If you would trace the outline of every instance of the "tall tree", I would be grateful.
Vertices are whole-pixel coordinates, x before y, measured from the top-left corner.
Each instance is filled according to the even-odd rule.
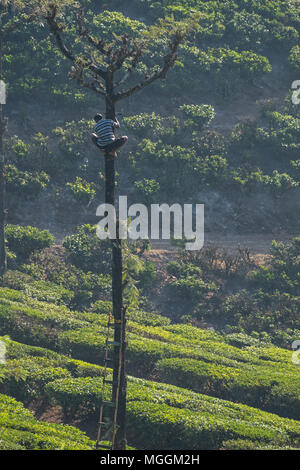
[[[159,79],[165,79],[168,72],[176,62],[179,47],[197,22],[196,16],[188,22],[176,22],[172,19],[161,20],[158,24],[145,28],[138,35],[122,34],[118,36],[112,33],[112,39],[107,40],[103,31],[99,28],[93,27],[93,12],[86,12],[83,6],[86,2],[75,3],[70,0],[66,2],[53,2],[45,1],[39,12],[44,17],[60,51],[72,65],[69,77],[76,80],[80,86],[91,90],[97,94],[105,101],[106,111],[106,118],[114,120],[116,116],[116,105],[122,100],[140,91]],[[122,332],[120,328],[115,328],[113,395],[113,401],[118,402],[117,429],[114,448],[120,450],[125,449],[126,443],[125,433],[126,415],[126,386],[125,363],[122,363],[119,389],[117,389],[119,357]],[[125,311],[123,303],[123,278],[122,241],[119,237],[118,222],[117,220],[117,239],[112,241],[112,292],[114,324],[122,322],[125,326]],[[115,158],[107,154],[105,158],[105,202],[114,205],[116,176],[115,171]],[[147,73],[134,84],[136,72],[140,65],[147,69]],[[161,64],[151,63],[158,47],[162,47],[162,54],[156,53],[156,58]],[[119,89],[127,82],[127,88]],[[122,331],[124,340],[125,330]]]
[[[30,1],[24,0],[0,0],[0,81],[3,82],[3,54],[5,50],[5,43],[11,33],[20,28],[23,23],[31,21],[34,17],[30,12],[37,0]],[[0,105],[0,276],[3,276],[7,268],[7,261],[5,241],[5,228],[7,216],[6,203],[5,165],[5,156],[4,139],[8,124],[8,118],[4,116],[3,105],[3,100],[1,100]]]

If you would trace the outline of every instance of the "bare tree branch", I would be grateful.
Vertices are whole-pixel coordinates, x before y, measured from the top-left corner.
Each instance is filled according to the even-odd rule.
[[[45,17],[49,27],[56,40],[57,45],[63,55],[74,63],[76,60],[76,56],[72,52],[65,44],[62,37],[62,34],[64,27],[62,24],[58,23],[57,18],[58,7],[55,5],[48,5],[48,13]],[[90,63],[87,68],[92,72],[100,76],[105,79],[106,75],[106,71],[102,69],[93,63]]]
[[[133,49],[129,51],[126,57],[120,59],[117,65],[118,66],[114,68],[114,72],[115,71],[119,69],[123,66],[124,62],[127,58],[131,60],[131,63],[130,67],[122,78],[117,82],[114,85],[115,88],[119,86],[127,80],[134,69],[135,69],[145,50],[145,45],[146,44],[142,43],[141,44],[137,46]]]
[[[174,64],[177,58],[177,51],[180,44],[183,40],[185,36],[182,32],[179,31],[174,34],[173,40],[169,44],[170,51],[165,55],[162,67],[158,70],[150,75],[145,77],[143,81],[129,89],[118,93],[114,95],[114,101],[118,101],[126,97],[130,96],[144,88],[149,85],[156,80],[161,78],[165,79],[169,70]]]
[[[67,75],[71,78],[76,79],[79,85],[83,87],[91,90],[103,96],[106,96],[105,88],[103,84],[98,80],[95,77],[93,80],[87,81],[86,80],[84,76],[84,68],[81,68],[76,65],[72,68],[72,71]]]
[[[61,51],[65,57],[74,62],[75,62],[75,57],[72,53],[63,42],[61,34],[63,30],[63,26],[57,23],[57,11],[58,9],[56,5],[49,5],[49,9],[46,18],[48,25],[56,40],[58,46]]]
[[[91,46],[92,46],[104,55],[110,57],[112,48],[102,39],[96,39],[91,35],[89,30],[85,28],[84,21],[84,10],[82,7],[76,15],[77,27],[77,28],[79,36],[85,38]]]

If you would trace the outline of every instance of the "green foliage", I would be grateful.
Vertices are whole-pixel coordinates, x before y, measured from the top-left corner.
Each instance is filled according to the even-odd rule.
[[[207,293],[217,292],[218,288],[213,282],[207,282],[204,278],[201,268],[191,263],[187,263],[174,261],[175,262],[169,262],[166,267],[168,272],[177,278],[175,281],[172,280],[167,287],[171,302],[173,301],[177,302],[181,299],[193,306],[202,299]]]
[[[12,164],[8,164],[6,167],[6,177],[7,187],[8,191],[13,193],[20,197],[24,197],[32,198],[38,196],[40,192],[44,190],[47,186],[50,180],[49,176],[44,171],[31,173],[27,171],[24,172],[19,170]]]
[[[268,264],[256,267],[245,253],[236,255],[209,250],[168,264],[168,271],[172,277],[166,290],[172,303],[172,314],[194,323],[204,320],[230,332],[226,335],[181,324],[172,324],[169,318],[139,309],[140,287],[145,293],[155,283],[155,266],[150,262],[143,262],[131,248],[125,252],[126,298],[134,302],[128,310],[128,371],[138,375],[179,384],[214,396],[206,396],[165,384],[129,378],[128,420],[135,441],[140,447],[192,449],[287,449],[299,447],[299,424],[259,410],[270,410],[285,416],[299,417],[298,369],[291,363],[291,352],[272,346],[273,342],[289,347],[292,341],[299,338],[299,241],[288,244],[274,244]],[[109,6],[124,11],[141,8],[145,17],[134,20],[117,11],[107,11],[90,1],[87,17],[91,33],[108,40],[113,54],[127,33],[131,44],[145,43],[146,61],[137,63],[123,88],[148,75],[162,59],[175,25],[168,19],[149,29],[154,19],[169,17],[181,21],[194,16],[198,24],[188,41],[182,46],[168,85],[166,102],[166,86],[163,81],[154,88],[159,104],[149,94],[145,105],[158,105],[164,112],[174,106],[184,114],[185,120],[148,111],[124,118],[131,146],[129,183],[141,201],[150,204],[159,196],[167,199],[190,198],[209,188],[241,210],[249,199],[271,195],[286,202],[289,194],[297,198],[299,179],[299,111],[289,103],[282,109],[269,102],[259,123],[240,124],[229,138],[205,129],[215,115],[210,105],[179,105],[194,102],[193,93],[197,93],[197,104],[205,96],[219,108],[221,99],[250,86],[249,97],[265,75],[279,66],[272,53],[275,49],[283,66],[299,71],[299,5],[295,2],[242,0],[236,1],[167,0],[163,2],[152,0],[113,0]],[[38,241],[12,235],[18,261],[27,262],[4,277],[3,287],[0,291],[0,331],[34,346],[9,342],[7,363],[0,371],[0,387],[26,402],[36,398],[61,404],[66,413],[94,413],[99,406],[101,366],[85,363],[71,356],[103,364],[107,315],[111,308],[110,247],[97,238],[94,226],[84,226],[64,240],[65,251],[43,250]],[[7,142],[7,187],[11,201],[38,196],[45,188],[56,206],[59,194],[62,204],[68,193],[78,203],[88,205],[101,188],[98,180],[104,163],[90,143],[89,133],[93,123],[86,120],[67,122],[79,108],[82,115],[95,107],[93,95],[64,80],[69,66],[54,46],[46,28],[26,22],[21,30],[12,33],[4,43],[3,68],[13,106],[17,112],[13,119],[17,129],[22,124],[22,133]],[[15,402],[0,398],[0,449],[53,449],[90,448],[93,444],[78,431],[37,422]],[[73,51],[90,55],[75,38],[72,13],[69,9],[64,34]],[[28,99],[39,101],[43,109],[65,109],[52,135],[47,127],[57,118],[50,111],[45,118],[37,106],[26,109]],[[30,113],[40,115],[42,132],[29,136],[32,125]],[[275,217],[279,220],[286,205],[277,200]],[[128,170],[127,158],[117,164]],[[66,355],[43,349],[41,344]],[[124,70],[130,70],[130,63],[125,59]],[[135,153],[136,139],[143,140]],[[242,401],[257,408],[233,403]],[[265,218],[267,209],[262,209],[261,218]],[[234,224],[241,223],[237,212]],[[215,397],[228,397],[230,403]],[[250,226],[251,212],[246,224]]]
[[[254,373],[251,367],[249,368],[244,364],[242,368],[238,367],[229,367],[196,361],[192,359],[178,359],[173,358],[160,361],[156,365],[161,377],[167,378],[168,382],[178,386],[183,386],[188,382],[190,388],[196,391],[236,401],[241,401],[255,407],[263,409],[285,416],[296,418],[299,416],[299,399],[298,380],[294,375],[290,375],[284,368],[278,368],[277,376],[275,379],[274,371],[267,367],[258,368]],[[251,391],[247,388],[250,386]]]
[[[121,13],[116,11],[112,11],[105,10],[101,14],[93,16],[93,21],[91,26],[97,30],[101,29],[102,37],[110,41],[116,41],[120,35],[124,35],[127,34],[131,37],[135,37],[145,30],[145,26],[142,22],[131,19],[125,16]]]
[[[24,227],[16,225],[8,225],[6,229],[6,236],[8,248],[12,251],[17,255],[20,260],[26,260],[33,252],[38,251],[51,246],[55,240],[54,236],[47,230],[40,230],[36,227],[26,226]]]
[[[17,289],[38,300],[57,304],[70,306],[74,297],[74,293],[64,288],[64,287],[48,281],[40,280],[36,280],[29,275],[18,271],[12,271],[8,270],[3,277],[3,285],[12,289]]]
[[[94,443],[82,432],[74,427],[57,424],[52,424],[39,421],[35,419],[30,411],[24,408],[22,404],[11,398],[1,394],[0,399],[0,434],[1,438],[0,445],[0,450],[90,450],[94,447]]]
[[[88,130],[91,129],[93,122],[85,119],[81,119],[80,121],[74,121],[68,122],[62,127],[58,127],[53,130],[53,134],[58,138],[58,144],[60,149],[65,157],[70,160],[73,164],[87,155],[87,151],[90,147],[89,145],[90,141],[88,133]]]
[[[293,68],[297,70],[298,72],[300,69],[300,47],[298,44],[291,49],[289,57],[289,61]]]
[[[213,156],[208,156],[203,159],[198,159],[195,168],[196,173],[199,178],[201,183],[210,186],[214,186],[218,185],[219,187],[228,183],[229,173],[228,163],[227,159],[218,155],[211,155]]]
[[[126,117],[124,118],[123,122],[128,130],[133,131],[135,135],[145,138],[146,137],[159,138],[163,137],[166,139],[175,135],[180,126],[179,119],[174,116],[170,116],[164,117],[153,112],[152,114],[144,113],[140,113],[142,114]]]
[[[139,287],[148,290],[152,288],[157,278],[155,267],[155,264],[149,261],[145,261],[142,269],[139,273],[138,277],[139,283]]]
[[[128,337],[129,343],[127,349],[128,371],[141,374],[147,374],[155,368],[155,376],[160,370],[160,377],[168,377],[168,381],[181,380],[190,387],[212,395],[226,397],[231,400],[238,400],[285,416],[296,417],[299,404],[297,367],[292,364],[290,352],[270,346],[263,351],[259,345],[252,346],[250,351],[244,350],[226,343],[221,336],[214,332],[202,330],[188,325],[168,325],[157,317],[149,315],[148,326],[128,321]],[[1,333],[9,333],[13,338],[35,345],[42,345],[87,361],[102,363],[104,357],[107,316],[95,313],[69,312],[66,308],[40,302],[6,289],[1,289],[0,296]],[[63,362],[53,364],[54,367],[62,367]],[[277,363],[273,363],[275,354]],[[48,334],[51,326],[51,335]]]
[[[95,197],[96,193],[96,188],[94,183],[89,183],[85,181],[80,177],[76,177],[76,178],[75,182],[71,183],[66,183],[66,187],[68,191],[74,198],[77,201],[81,204],[86,205],[90,203]]]
[[[283,114],[277,111],[276,111],[266,113],[270,123],[270,129],[264,132],[263,130],[259,130],[259,138],[263,139],[263,141],[269,144],[273,149],[274,147],[282,153],[286,154],[287,151],[292,153],[298,154],[299,150],[300,123],[300,119],[299,119],[287,114]]]
[[[280,447],[294,441],[296,445],[299,439],[298,422],[290,420],[284,420],[274,415],[241,405],[227,402],[194,393],[184,389],[138,379],[129,378],[128,391],[128,424],[135,439],[140,446],[147,444],[147,448],[166,449],[170,448],[189,449],[217,449],[224,439],[249,439],[254,448],[264,445],[276,445]],[[67,408],[75,412],[80,410],[80,403],[84,403],[86,411],[93,414],[101,395],[101,384],[97,379],[87,378],[80,379],[64,379],[55,381],[47,385],[46,390],[50,397]]]
[[[92,226],[87,224],[79,227],[74,235],[66,236],[62,244],[66,250],[71,262],[77,267],[86,271],[108,273],[110,272],[111,256],[110,240],[100,240],[96,234],[96,226]]]
[[[300,273],[300,237],[296,238],[290,243],[277,242],[273,241],[272,245],[271,254],[272,256],[269,267],[263,266],[259,269],[250,273],[250,278],[255,285],[267,292],[273,293],[278,292],[295,295],[298,295],[300,286],[300,281],[299,277]]]
[[[159,193],[160,187],[160,183],[153,179],[149,179],[145,178],[144,179],[140,181],[136,181],[134,184],[136,192],[141,202],[149,206],[155,202]]]
[[[109,275],[97,274],[91,271],[86,272],[76,267],[69,262],[68,257],[68,252],[64,252],[63,248],[58,248],[55,250],[36,253],[30,257],[30,264],[21,265],[20,269],[31,276],[37,281],[43,279],[52,286],[56,288],[56,291],[66,291],[71,293],[71,300],[66,304],[80,310],[89,306],[93,302],[99,299],[104,299],[109,298],[111,286],[111,279]],[[32,294],[32,289],[28,291]],[[18,288],[16,283],[15,288]]]
[[[143,139],[139,145],[137,154],[133,163],[137,161],[139,162],[139,173],[145,170],[145,168],[151,166],[151,174],[155,173],[155,181],[160,184],[160,188],[169,193],[171,191],[178,191],[179,188],[183,189],[183,178],[190,174],[190,173],[195,161],[195,153],[193,149],[179,146],[169,145],[163,145],[162,141],[157,142],[153,142],[148,139]]]
[[[272,68],[267,58],[247,50],[239,52],[231,49],[221,48],[212,48],[210,47],[206,50],[202,50],[195,46],[192,47],[184,46],[185,54],[185,67],[181,72],[178,68],[177,74],[180,81],[186,80],[186,86],[188,85],[187,81],[188,77],[184,77],[185,69],[189,71],[188,76],[191,74],[200,75],[203,80],[210,80],[214,85],[218,92],[225,96],[230,95],[240,87],[243,80],[249,81],[249,82],[260,79],[263,75],[270,72]]]
[[[183,114],[185,118],[184,121],[184,126],[194,129],[201,130],[206,126],[208,126],[214,118],[215,116],[214,108],[210,105],[196,105],[183,105],[178,108]]]

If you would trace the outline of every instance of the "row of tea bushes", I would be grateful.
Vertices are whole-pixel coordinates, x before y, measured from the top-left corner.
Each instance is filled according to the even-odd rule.
[[[141,447],[145,442],[149,442],[149,448],[185,448],[217,448],[235,445],[235,440],[249,440],[256,449],[262,446],[297,446],[300,438],[300,423],[244,405],[230,402],[167,384],[129,377],[128,382],[128,412],[130,441]],[[97,365],[85,363],[43,348],[25,345],[6,339],[7,350],[6,363],[1,366],[0,373],[2,380],[0,391],[16,397],[25,402],[38,398],[48,405],[60,404],[66,417],[89,415],[96,418],[101,400],[101,389],[103,368]],[[110,398],[108,389],[106,399]],[[225,445],[222,441],[231,441]],[[172,432],[168,431],[170,425]],[[211,427],[212,422],[216,423]]]
[[[23,407],[25,406],[15,400],[5,395],[0,395],[0,450],[90,450],[94,448],[94,443],[82,432],[76,428],[60,424],[52,424],[41,422],[35,419],[31,412]]]
[[[256,346],[245,349],[241,349],[224,342],[224,337],[212,331],[206,331],[184,325],[146,326],[128,321],[128,372],[138,376],[159,377],[162,381],[188,387],[204,393],[252,405],[293,418],[299,418],[299,375],[297,367],[287,360],[289,352],[277,348]],[[108,316],[92,313],[70,312],[67,308],[42,303],[28,299],[23,303],[24,296],[18,299],[19,293],[0,289],[0,302],[1,334],[11,334],[12,339],[38,346],[43,346],[94,364],[102,364],[105,347],[105,324]],[[11,300],[15,294],[15,301]]]
[[[266,445],[279,447],[284,446],[293,446],[297,447],[300,443],[300,424],[296,421],[290,420],[243,405],[233,403],[199,394],[172,386],[139,379],[129,378],[128,391],[128,432],[131,441],[138,445],[153,449],[214,449],[221,448],[224,440],[250,440],[255,448]],[[95,412],[101,401],[101,381],[97,378],[65,378],[49,383],[46,387],[46,392],[53,403],[59,403],[64,409],[66,413],[92,413],[95,417]]]

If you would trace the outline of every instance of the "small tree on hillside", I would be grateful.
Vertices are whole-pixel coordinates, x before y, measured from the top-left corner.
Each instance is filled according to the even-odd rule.
[[[116,116],[116,106],[118,102],[140,91],[159,79],[165,79],[170,68],[174,66],[177,58],[178,48],[197,23],[197,17],[187,22],[176,22],[172,19],[161,20],[159,24],[145,28],[136,35],[124,34],[117,36],[114,32],[109,40],[104,39],[105,33],[100,27],[93,27],[93,13],[86,13],[81,4],[70,0],[66,2],[53,2],[45,1],[39,12],[45,19],[60,51],[70,62],[72,66],[69,77],[76,80],[80,86],[91,90],[97,94],[105,101],[106,111],[106,118],[114,120]],[[122,320],[125,325],[125,312],[123,304],[123,289],[122,242],[119,238],[117,229],[117,239],[112,242],[112,285],[113,313],[115,322]],[[119,397],[117,397],[117,373],[119,358],[119,346],[115,346],[114,356],[113,401],[119,403],[119,410],[117,418],[117,432],[115,442],[115,449],[125,449],[126,386],[125,367],[122,363]],[[115,158],[108,155],[105,158],[105,202],[114,205],[115,201]],[[144,77],[139,79],[137,83],[133,82],[136,69],[147,69]],[[120,343],[121,337],[120,327],[115,332],[115,342]],[[122,88],[125,83],[130,83],[126,88]],[[158,53],[160,46],[163,54]],[[156,60],[162,62],[158,66]]]

